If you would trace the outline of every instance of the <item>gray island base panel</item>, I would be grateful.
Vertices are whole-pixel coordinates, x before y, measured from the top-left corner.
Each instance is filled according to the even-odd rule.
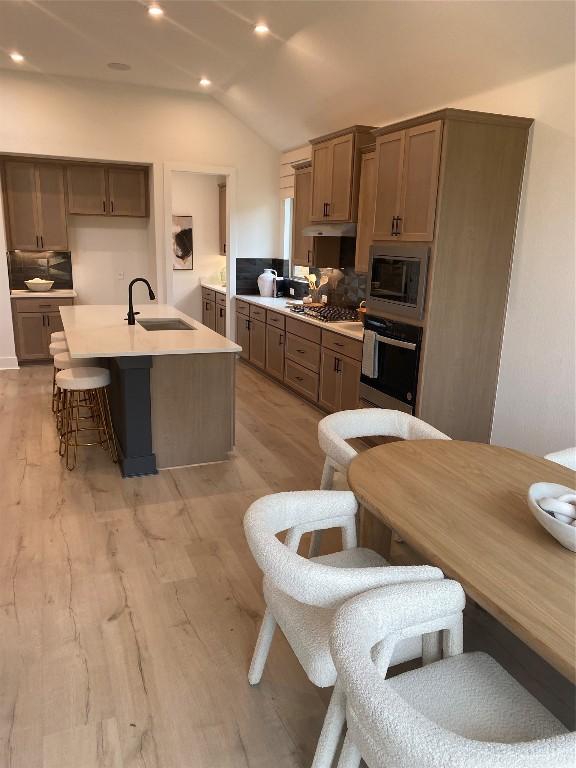
[[[110,362],[111,380],[110,395],[112,418],[119,445],[119,460],[122,476],[129,477],[157,474],[158,470],[227,460],[234,444],[235,356],[226,352],[204,355],[172,355],[111,358]]]
[[[153,452],[152,443],[150,375],[152,364],[152,356],[128,357],[110,358],[111,385],[110,390],[110,403],[112,420],[118,443],[120,469],[124,477],[130,477],[157,474],[156,456]]]

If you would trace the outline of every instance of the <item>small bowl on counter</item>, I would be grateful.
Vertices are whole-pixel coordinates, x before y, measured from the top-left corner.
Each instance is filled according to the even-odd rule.
[[[35,279],[25,281],[25,284],[29,290],[36,292],[42,292],[49,291],[52,287],[55,281],[46,280],[39,278],[33,278]]]
[[[576,525],[571,522],[565,522],[557,517],[551,512],[539,505],[550,500],[557,500],[564,495],[572,495],[576,493],[573,489],[557,484],[540,482],[530,486],[528,494],[528,506],[536,519],[562,546],[576,553]]]

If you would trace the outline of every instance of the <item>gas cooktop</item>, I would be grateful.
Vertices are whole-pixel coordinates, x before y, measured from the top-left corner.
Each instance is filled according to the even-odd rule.
[[[333,322],[354,321],[358,321],[358,312],[354,309],[334,306],[308,307],[305,305],[297,305],[290,308],[292,312],[324,322]]]

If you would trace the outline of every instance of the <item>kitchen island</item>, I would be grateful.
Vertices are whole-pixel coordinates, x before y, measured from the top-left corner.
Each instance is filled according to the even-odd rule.
[[[126,307],[119,305],[62,306],[60,311],[71,358],[99,358],[101,365],[110,368],[112,382],[110,392],[112,418],[120,449],[120,467],[125,477],[153,474],[159,469],[226,460],[234,444],[234,393],[235,357],[242,348],[171,306],[156,304],[136,306],[136,325],[129,326],[126,321]]]

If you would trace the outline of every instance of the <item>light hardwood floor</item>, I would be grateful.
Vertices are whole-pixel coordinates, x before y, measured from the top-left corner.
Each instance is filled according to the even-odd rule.
[[[318,487],[323,459],[317,444],[316,427],[322,413],[242,364],[238,370],[236,451],[231,462],[162,472],[156,477],[123,480],[102,450],[85,449],[76,471],[66,472],[59,457],[50,405],[51,367],[44,366],[0,373],[0,762],[2,768],[301,768],[310,764],[329,694],[310,684],[281,634],[277,633],[262,684],[252,689],[245,678],[262,613],[261,577],[246,546],[242,528],[243,515],[251,501],[269,492]]]

